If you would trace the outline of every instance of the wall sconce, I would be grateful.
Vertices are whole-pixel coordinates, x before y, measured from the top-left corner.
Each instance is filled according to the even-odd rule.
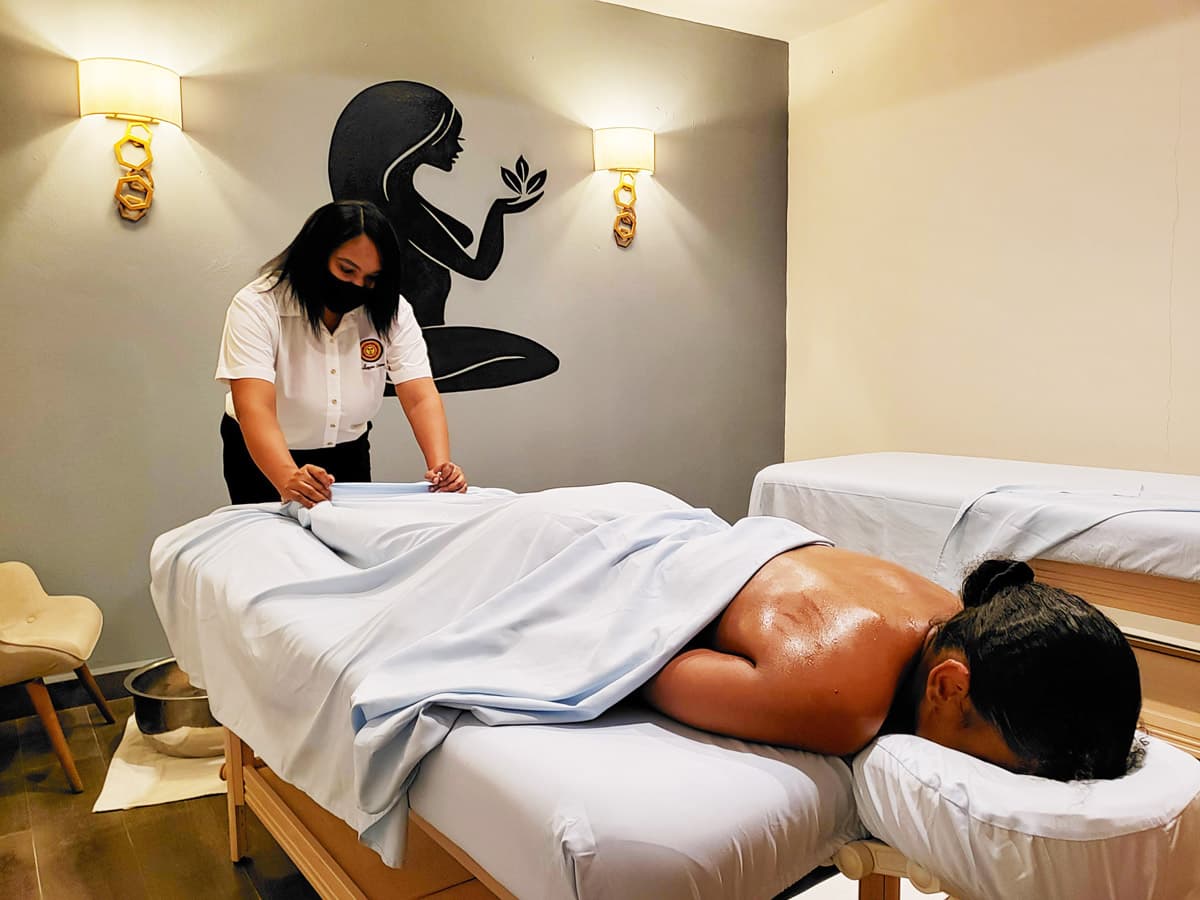
[[[628,248],[632,243],[636,233],[637,218],[634,209],[636,198],[635,176],[638,171],[655,172],[655,136],[652,130],[636,128],[620,127],[593,130],[594,167],[596,171],[612,170],[620,173],[618,184],[613,194],[618,211],[613,227],[614,240],[619,247]]]
[[[124,219],[138,221],[144,216],[152,203],[154,184],[148,169],[153,160],[151,148],[152,134],[149,126],[158,122],[169,122],[182,129],[180,77],[174,71],[150,63],[116,58],[92,58],[78,61],[80,116],[101,114],[128,122],[125,134],[113,147],[117,162],[127,171],[117,182],[114,197],[119,214]],[[141,152],[145,159],[127,160],[125,154],[132,149]]]

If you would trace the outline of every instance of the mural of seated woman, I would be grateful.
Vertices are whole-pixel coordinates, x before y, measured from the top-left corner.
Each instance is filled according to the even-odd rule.
[[[545,171],[531,175],[523,156],[513,171],[502,169],[503,182],[517,195],[495,199],[486,215],[474,256],[466,251],[474,241],[471,229],[421,196],[414,186],[414,172],[424,164],[449,172],[462,150],[462,116],[444,94],[430,86],[410,81],[391,81],[367,87],[349,102],[335,125],[330,147],[329,176],[333,199],[371,200],[384,212],[397,232],[403,252],[402,293],[411,304],[424,334],[435,381],[441,393],[501,387],[539,379],[557,371],[560,361],[549,349],[526,337],[496,329],[446,324],[445,311],[453,273],[484,281],[496,270],[504,250],[504,217],[523,212],[541,200]]]

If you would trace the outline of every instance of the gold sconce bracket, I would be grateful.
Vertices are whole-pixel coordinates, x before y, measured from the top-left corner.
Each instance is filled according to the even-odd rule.
[[[619,210],[613,225],[614,242],[621,248],[628,248],[632,243],[636,234],[637,219],[634,207],[637,197],[634,171],[621,170],[618,186],[613,191],[614,202]]]
[[[618,185],[613,192],[614,200],[617,206],[633,206],[636,202],[637,196],[636,192],[635,171],[621,171]],[[628,199],[624,198],[622,194],[628,194]]]
[[[125,168],[132,170],[147,169],[154,159],[150,147],[153,136],[147,123],[139,122],[128,122],[125,135],[114,144],[114,152],[118,164]],[[145,159],[139,163],[132,162],[125,159],[124,154],[128,146],[135,147],[143,152]],[[134,128],[139,128],[145,133],[140,135],[134,133]]]
[[[636,233],[636,214],[632,207],[626,207],[614,220],[613,230],[614,240],[619,247],[628,248],[632,243]]]
[[[145,215],[152,202],[154,188],[152,176],[146,170],[134,170],[128,175],[119,178],[114,193],[119,215],[123,218],[132,221],[137,221]]]
[[[151,148],[152,134],[147,122],[129,122],[123,137],[114,144],[114,154],[119,165],[128,170],[127,174],[119,178],[114,193],[117,210],[121,218],[131,221],[139,221],[148,211],[153,200],[154,184],[148,168],[154,160]],[[138,162],[127,160],[124,155],[130,147],[142,150],[145,158]],[[140,129],[141,133],[136,133],[134,129]]]

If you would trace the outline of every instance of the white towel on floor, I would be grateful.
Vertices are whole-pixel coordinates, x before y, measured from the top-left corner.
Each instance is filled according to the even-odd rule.
[[[138,729],[134,716],[130,716],[126,724],[125,732],[110,764],[103,787],[93,808],[94,813],[170,802],[208,795],[225,793],[226,787],[219,774],[224,757],[188,758],[169,756],[154,749]]]

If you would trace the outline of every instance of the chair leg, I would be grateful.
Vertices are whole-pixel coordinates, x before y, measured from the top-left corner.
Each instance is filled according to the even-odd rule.
[[[112,711],[87,665],[84,664],[74,670],[77,676],[83,684],[97,707],[107,722],[111,724],[116,721]]]
[[[72,788],[76,793],[83,792],[84,788],[47,689],[44,682],[40,679],[25,682],[25,687],[49,737],[51,743]]]

